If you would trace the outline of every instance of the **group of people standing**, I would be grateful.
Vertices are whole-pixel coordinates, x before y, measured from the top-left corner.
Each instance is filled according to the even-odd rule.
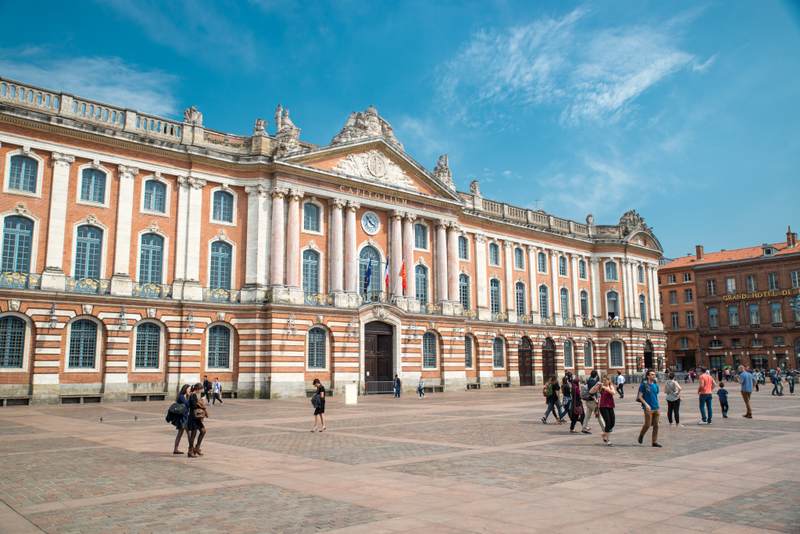
[[[564,423],[564,419],[568,414],[570,421],[570,433],[578,433],[576,427],[579,422],[581,426],[580,433],[591,434],[590,422],[593,416],[597,418],[601,428],[602,441],[611,446],[609,437],[615,425],[614,404],[614,394],[619,394],[619,390],[607,375],[600,378],[597,371],[593,370],[587,379],[572,375],[568,370],[560,384],[555,377],[551,377],[544,387],[543,392],[547,406],[545,413],[541,420],[545,425],[551,413],[559,424]]]

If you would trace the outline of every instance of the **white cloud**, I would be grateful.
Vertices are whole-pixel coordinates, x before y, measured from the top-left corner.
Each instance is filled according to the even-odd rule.
[[[71,93],[75,95],[115,106],[124,107],[158,115],[177,115],[178,105],[172,90],[175,80],[175,76],[156,70],[142,70],[115,57],[82,57],[62,59],[53,57],[50,52],[28,50],[21,58],[25,61],[0,59],[0,75],[44,88]],[[8,54],[6,49],[2,56],[21,57],[17,54]]]
[[[426,159],[425,165],[432,168],[436,158],[447,151],[442,141],[444,137],[438,130],[435,124],[429,119],[413,117],[408,115],[404,115],[395,123],[394,127],[397,137],[410,153],[418,154]]]
[[[715,62],[717,58],[718,54],[714,54],[705,61],[701,63],[695,61],[692,65],[692,71],[697,72],[703,73],[707,71]]]
[[[439,95],[449,112],[457,119],[467,122],[475,121],[473,109],[488,110],[488,115],[495,115],[502,106],[530,107],[540,105],[549,105],[561,108],[561,122],[572,124],[584,121],[614,120],[625,114],[634,100],[644,92],[672,74],[693,64],[694,56],[680,49],[672,26],[656,27],[631,25],[611,28],[587,28],[582,22],[589,18],[587,10],[577,9],[560,18],[543,17],[531,23],[500,30],[482,30],[474,34],[457,55],[440,69],[438,87]]]

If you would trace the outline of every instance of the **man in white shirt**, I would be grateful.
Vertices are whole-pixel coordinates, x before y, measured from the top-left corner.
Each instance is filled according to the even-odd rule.
[[[617,371],[617,375],[615,381],[618,393],[621,399],[624,398],[624,392],[625,376],[620,372],[622,371]]]
[[[212,388],[213,395],[212,402],[212,406],[218,399],[221,404],[223,403],[221,396],[222,390],[221,384],[219,381],[218,376],[214,381]]]

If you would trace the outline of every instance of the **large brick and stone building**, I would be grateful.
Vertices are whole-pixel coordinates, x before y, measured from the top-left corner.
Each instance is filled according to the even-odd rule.
[[[566,368],[582,373],[591,368],[633,372],[662,358],[665,340],[657,311],[656,270],[663,249],[639,214],[630,210],[614,225],[581,223],[483,198],[476,181],[467,192],[457,192],[445,155],[431,172],[412,159],[374,108],[350,115],[341,131],[324,147],[305,142],[285,109],[276,111],[273,134],[259,118],[251,136],[231,135],[206,128],[197,108],[187,108],[183,121],[174,121],[0,79],[0,214],[3,229],[2,272],[0,279],[0,398],[40,401],[160,396],[207,373],[241,396],[272,397],[304,394],[314,376],[338,389],[355,382],[362,391],[379,390],[398,373],[411,388],[421,374],[430,383],[453,389],[471,383],[531,384]]]
[[[661,293],[661,314],[668,334],[667,365],[678,370],[686,370],[699,366],[719,369],[729,366],[748,365],[758,368],[800,368],[800,312],[792,303],[800,297],[800,247],[795,233],[788,229],[785,242],[708,253],[698,244],[695,254],[675,259],[661,266],[658,273]]]

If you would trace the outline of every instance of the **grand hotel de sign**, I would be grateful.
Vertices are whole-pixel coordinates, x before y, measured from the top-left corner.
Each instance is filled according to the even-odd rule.
[[[174,121],[0,78],[0,213],[3,235],[0,287],[0,398],[4,402],[57,402],[159,397],[206,374],[220,379],[228,390],[247,397],[302,396],[315,376],[336,390],[355,382],[361,392],[382,391],[397,373],[409,388],[422,376],[428,384],[451,388],[531,385],[568,368],[581,375],[591,370],[630,372],[663,365],[665,338],[660,319],[656,271],[663,249],[639,213],[630,210],[612,225],[574,221],[484,198],[476,181],[467,193],[456,190],[446,155],[430,171],[407,154],[388,124],[373,107],[351,115],[329,144],[320,147],[303,140],[287,109],[277,108],[272,125],[259,118],[248,137],[207,129],[197,108],[186,109],[183,121]]]

